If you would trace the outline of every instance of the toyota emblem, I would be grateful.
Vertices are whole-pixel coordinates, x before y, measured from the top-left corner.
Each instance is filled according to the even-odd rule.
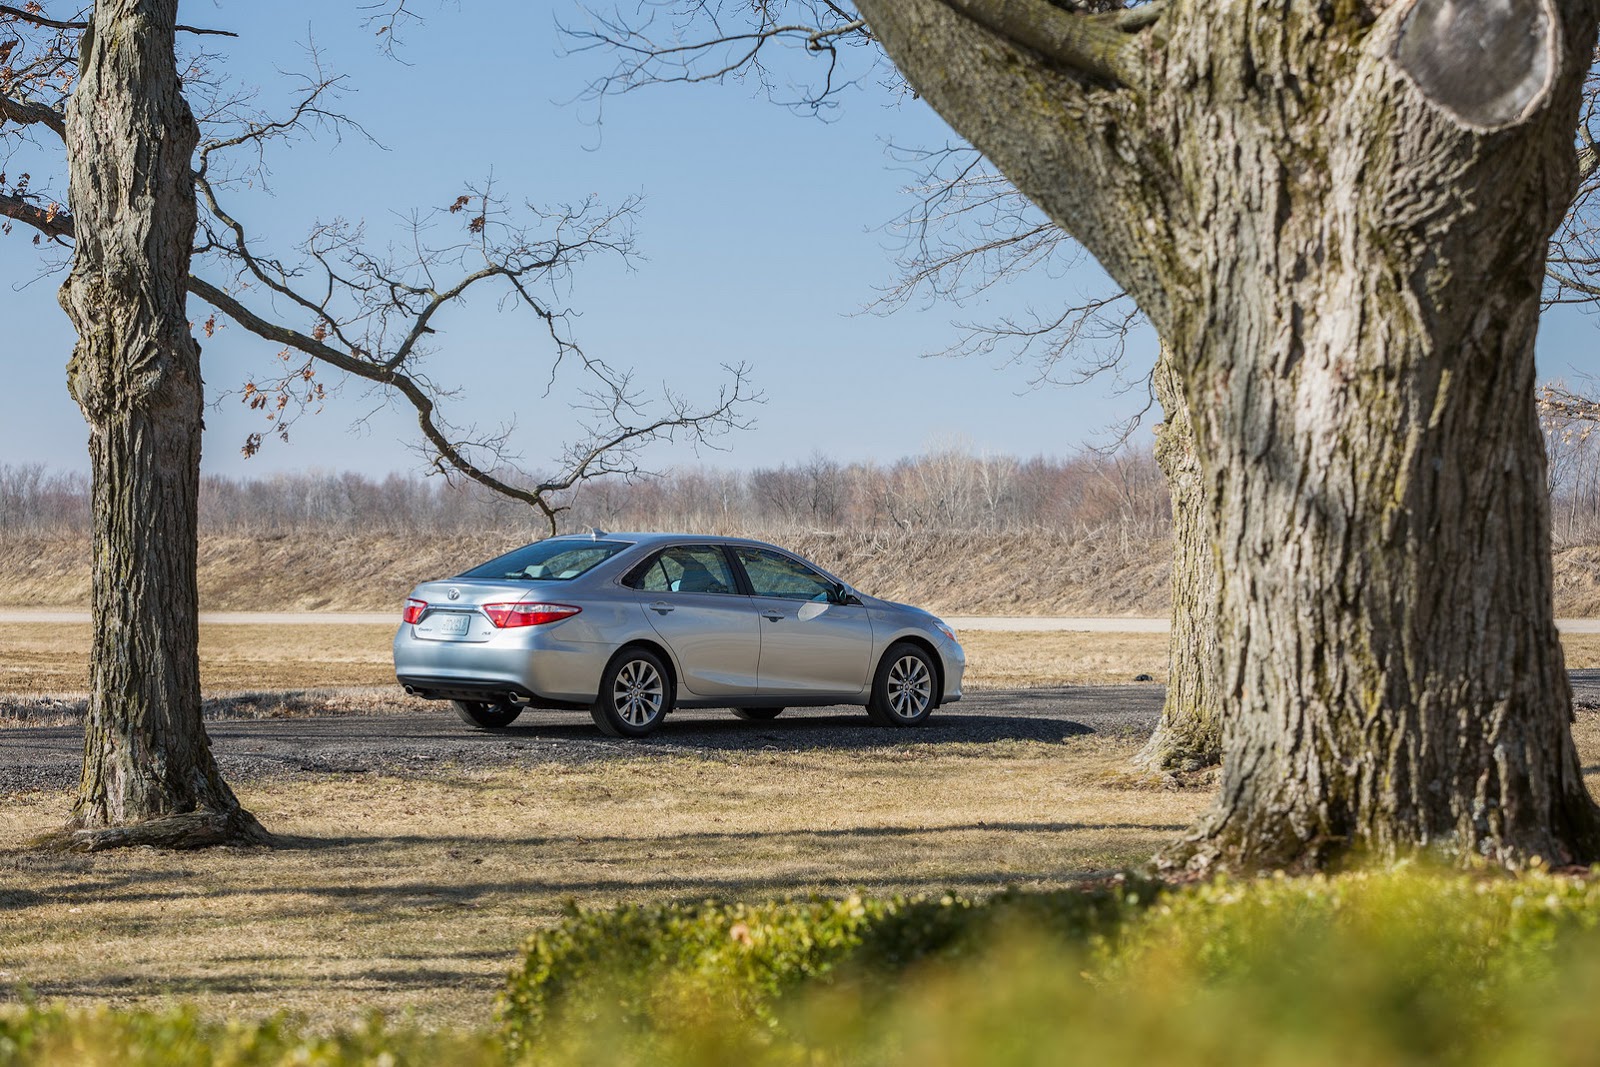
[[[459,599],[461,594],[459,588],[450,588],[447,593],[448,599],[453,601]]]

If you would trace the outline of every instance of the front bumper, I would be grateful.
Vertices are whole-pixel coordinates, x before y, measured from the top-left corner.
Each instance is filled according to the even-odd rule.
[[[958,642],[943,639],[938,645],[944,669],[944,690],[940,703],[945,704],[961,701],[963,694],[962,688],[966,663],[964,651]]]

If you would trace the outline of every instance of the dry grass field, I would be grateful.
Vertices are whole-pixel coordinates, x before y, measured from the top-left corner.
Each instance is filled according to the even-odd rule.
[[[382,686],[394,686],[390,649],[393,626],[325,624],[321,625],[205,625],[201,632],[202,685],[208,694]],[[1165,680],[1166,635],[1062,632],[1026,633],[963,631],[960,636],[969,658],[968,684],[975,688],[1002,688],[1126,682],[1142,672]],[[73,694],[86,690],[88,679],[89,624],[0,623],[0,697]]]
[[[115,1004],[191,1000],[209,1013],[261,1016],[286,1007],[322,1024],[347,1023],[373,1008],[414,1014],[426,1024],[479,1024],[521,938],[572,898],[584,903],[840,892],[855,887],[883,893],[1062,885],[1087,872],[1139,862],[1192,818],[1204,794],[1129,790],[1118,772],[1133,748],[1086,735],[1055,744],[1016,741],[875,753],[828,752],[633,759],[512,771],[446,767],[412,780],[368,775],[245,783],[240,796],[288,845],[275,851],[225,850],[175,857],[142,850],[89,857],[43,857],[22,848],[30,837],[60,825],[70,798],[56,791],[10,796],[0,810],[0,990],[25,985],[42,997]],[[208,697],[271,690],[312,691],[283,704],[307,712],[377,703],[352,687],[393,686],[388,625],[207,625],[202,632],[202,676]],[[1163,672],[1164,635],[965,632],[973,687],[1081,684]],[[87,686],[88,624],[0,624],[0,723],[32,724],[5,710],[19,698],[76,695]]]
[[[1192,818],[1204,794],[1127,790],[1118,773],[1132,747],[1087,736],[1056,744],[1011,742],[876,754],[826,752],[641,759],[488,773],[444,767],[414,780],[361,775],[246,783],[240,795],[289,846],[272,852],[226,850],[176,857],[141,851],[90,857],[46,857],[20,850],[28,837],[60,825],[70,798],[54,791],[11,797],[0,810],[0,989],[22,983],[46,998],[121,1004],[190,999],[209,1012],[261,1016],[286,1007],[321,1023],[350,1022],[371,1008],[414,1013],[427,1024],[479,1024],[521,938],[572,898],[585,903],[839,892],[854,887],[880,892],[1062,885],[1089,871],[1139,862]],[[248,691],[393,685],[388,626],[213,626],[202,628],[202,674],[208,697]],[[974,687],[1076,684],[1163,673],[1164,635],[965,632]],[[89,625],[0,624],[0,698],[73,694],[85,688]]]
[[[1206,794],[1120,788],[1116,772],[1133,747],[1085,735],[1059,743],[1012,742],[877,754],[829,752],[744,753],[724,758],[657,757],[487,773],[453,767],[406,779],[369,776],[259,782],[240,788],[242,800],[287,842],[282,850],[222,850],[175,856],[143,850],[78,857],[43,856],[14,850],[31,836],[60,824],[68,798],[55,792],[9,797],[1,810],[0,889],[0,989],[24,983],[43,998],[120,1005],[189,1000],[211,1015],[257,1017],[288,1008],[323,1026],[359,1020],[370,1009],[412,1014],[426,1025],[479,1025],[523,935],[556,917],[565,900],[597,905],[665,899],[768,898],[807,893],[986,891],[1004,885],[1058,887],[1092,871],[1140,862],[1194,817]]]
[[[394,628],[386,625],[206,625],[201,630],[202,686],[209,695],[394,686],[389,647]],[[1121,683],[1147,673],[1158,683],[1166,680],[1167,637],[1163,634],[1063,632],[999,632],[966,630],[958,633],[969,660],[967,683],[971,688],[1015,688]],[[86,690],[89,624],[0,623],[0,710],[6,697],[78,694]],[[1569,669],[1600,667],[1600,634],[1569,634],[1563,638]]]
[[[1136,745],[1080,734],[1057,743],[1007,742],[866,751],[747,752],[707,757],[662,756],[487,772],[451,766],[406,778],[373,775],[269,780],[244,785],[240,796],[284,841],[284,848],[172,855],[143,850],[65,857],[23,851],[29,837],[59,825],[69,798],[53,791],[10,797],[0,809],[0,989],[26,986],[43,999],[109,1005],[193,1003],[211,1017],[255,1018],[289,1009],[321,1028],[357,1021],[374,1008],[428,1025],[480,1025],[524,934],[555,919],[566,900],[589,905],[716,898],[767,899],[809,893],[987,891],[1006,885],[1041,888],[1067,885],[1091,872],[1140,863],[1192,821],[1210,799],[1207,791],[1137,786],[1121,772]],[[1600,765],[1600,712],[1583,711],[1575,729],[1592,788]]]
[[[176,856],[141,850],[86,856],[41,855],[25,849],[30,837],[61,825],[70,797],[59,790],[10,795],[0,807],[0,987],[83,1005],[195,1003],[206,1015],[251,1018],[289,1009],[321,1027],[352,1023],[374,1008],[431,1025],[481,1026],[523,936],[556,917],[567,900],[592,905],[714,897],[760,899],[810,893],[986,891],[1005,885],[1054,888],[1096,871],[1140,863],[1192,821],[1210,799],[1204,782],[1185,789],[1129,777],[1123,770],[1137,743],[1089,734],[1061,739],[861,749],[622,755],[605,761],[543,763],[519,769],[431,766],[414,774],[301,775],[242,782],[240,796],[284,842],[275,850],[221,850]],[[391,685],[388,626],[207,626],[202,633],[203,682],[209,694]],[[1166,635],[962,632],[974,688],[1122,682],[1141,672],[1165,678]],[[0,625],[0,723],[10,698],[76,692],[85,686],[88,625]],[[1591,777],[1600,772],[1600,712],[1585,710],[1578,718],[1579,747]],[[1571,667],[1600,667],[1600,635],[1572,635],[1565,643]],[[298,698],[298,707],[360,705],[359,689]]]

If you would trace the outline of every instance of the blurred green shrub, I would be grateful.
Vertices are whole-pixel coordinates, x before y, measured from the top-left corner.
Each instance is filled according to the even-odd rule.
[[[499,1003],[508,1049],[558,1063],[1040,1065],[1134,1058],[1164,1064],[1589,1064],[1600,1062],[1600,887],[1584,879],[1537,873],[1517,877],[1404,868],[1385,872],[1205,884],[1167,892],[1147,883],[1125,882],[1080,893],[1006,894],[981,902],[961,898],[805,901],[758,906],[709,904],[571,912],[563,923],[532,938]]]
[[[518,1054],[541,1032],[599,1025],[645,1032],[668,1020],[676,1027],[747,1020],[766,1027],[776,1026],[775,1006],[795,987],[828,979],[843,964],[854,978],[890,978],[929,958],[957,958],[981,952],[1004,927],[1027,925],[1066,943],[1117,931],[1129,909],[1143,909],[1161,890],[1159,883],[1132,881],[1077,891],[1044,894],[1002,893],[981,902],[960,896],[822,899],[756,904],[706,902],[686,905],[629,906],[615,909],[568,909],[564,922],[531,937],[498,1002],[508,1049]]]

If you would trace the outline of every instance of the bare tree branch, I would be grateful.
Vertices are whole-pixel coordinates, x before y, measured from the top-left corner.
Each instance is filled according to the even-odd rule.
[[[669,414],[637,425],[619,425],[614,432],[569,446],[563,472],[529,486],[515,484],[471,458],[473,448],[487,448],[498,458],[500,440],[466,443],[438,419],[433,391],[422,382],[402,372],[337,349],[311,334],[291,329],[255,313],[234,296],[199,278],[190,276],[189,289],[259,337],[294,348],[334,368],[398,392],[414,409],[420,431],[433,449],[432,465],[439,474],[457,473],[501,495],[536,507],[545,517],[554,534],[558,515],[568,507],[553,500],[554,495],[583,481],[614,473],[638,474],[640,469],[630,461],[641,445],[685,432],[699,440],[711,433],[739,427],[739,406],[760,398],[750,390],[746,367],[729,368],[733,378],[711,407],[695,412],[675,399]]]
[[[1092,14],[1066,10],[1044,0],[942,0],[948,7],[1003,38],[1031,49],[1053,63],[1113,84],[1131,87],[1139,83],[1144,60],[1136,35],[1157,25],[1165,0],[1127,11],[1112,11]]]
[[[913,204],[888,227],[902,238],[895,262],[900,275],[866,310],[885,315],[910,304],[965,306],[994,289],[1033,275],[1060,277],[1085,257],[1083,251],[1031,204],[971,146],[957,144],[933,150],[892,149],[898,158],[912,166],[919,176],[909,189]],[[957,339],[928,356],[1002,358],[1005,365],[1028,364],[1034,368],[1031,387],[1080,384],[1125,366],[1130,337],[1144,319],[1131,299],[1112,285],[1053,305],[1042,311],[1032,308],[1005,312],[981,321],[953,321]],[[1110,433],[1119,444],[1138,426],[1140,416],[1119,422]],[[1118,385],[1123,390],[1147,383],[1144,377]]]
[[[968,144],[929,151],[890,150],[919,173],[910,190],[914,204],[888,227],[903,241],[896,259],[900,275],[866,310],[889,314],[910,303],[966,305],[997,286],[1036,272],[1062,274],[1085,254]],[[737,21],[723,22],[720,6],[700,0],[668,0],[640,5],[634,17],[592,15],[593,28],[565,31],[581,51],[605,47],[617,55],[617,67],[589,87],[595,97],[660,83],[717,81],[749,76],[770,87],[776,76],[763,61],[767,45],[808,42],[819,33],[875,47],[876,42],[855,11],[833,4],[765,2],[737,9]],[[1028,363],[1038,368],[1031,384],[1074,384],[1117,369],[1124,363],[1130,334],[1144,320],[1125,293],[1110,287],[1042,310],[1023,309],[982,321],[955,321],[956,340],[929,356],[1004,356],[1007,363]],[[1133,36],[1159,24],[1163,2],[1130,4],[1117,0],[954,0],[950,4],[1026,39],[1020,42],[1063,60],[1062,51],[1080,30],[1110,48],[1111,57],[1144,45]],[[830,67],[801,96],[814,107],[837,92]],[[1065,36],[1059,47],[1018,26],[1053,27]],[[1122,81],[1102,63],[1092,73],[1111,81]],[[1132,431],[1138,419],[1115,428],[1119,441]]]
[[[358,5],[360,10],[368,13],[362,23],[378,37],[380,50],[390,58],[404,62],[399,53],[405,42],[400,32],[409,24],[423,25],[426,19],[415,11],[415,0],[373,0],[373,2]]]
[[[6,17],[44,28],[80,31],[88,27],[88,23],[83,21],[62,21],[49,18],[41,12],[35,12],[6,5],[0,5],[0,17]],[[180,24],[174,28],[179,32],[185,32],[198,35],[210,35],[237,38],[238,34],[231,31],[201,28]]]
[[[841,47],[874,44],[865,20],[846,6],[827,0],[796,0],[792,3],[760,1],[740,10],[740,27],[724,31],[719,5],[702,0],[646,0],[631,17],[615,10],[607,16],[589,7],[589,27],[562,25],[559,30],[571,41],[570,54],[606,49],[618,56],[616,69],[590,84],[584,98],[595,100],[654,84],[720,82],[733,78],[752,78],[774,102],[815,112],[831,104],[838,93],[856,84],[861,75],[846,77],[840,71]],[[825,62],[818,82],[780,98],[776,81],[763,63],[763,54],[770,45],[791,43]],[[874,47],[862,73],[880,67],[879,51]]]
[[[1600,52],[1596,53],[1595,62],[1587,73],[1576,136],[1578,183],[1569,209],[1551,241],[1548,254],[1544,306],[1575,304],[1581,305],[1600,302],[1600,124]]]
[[[0,126],[9,121],[21,126],[38,124],[47,127],[59,137],[65,138],[64,115],[58,110],[43,104],[0,96]]]
[[[71,237],[73,233],[73,220],[58,204],[39,205],[24,197],[8,194],[0,189],[0,216],[24,223],[48,237],[55,239]],[[9,233],[9,223],[6,228]]]
[[[489,181],[438,210],[413,214],[405,243],[398,248],[369,249],[363,226],[337,220],[317,224],[288,259],[266,253],[224,200],[228,190],[263,184],[269,145],[306,136],[366,132],[335,106],[344,79],[326,70],[313,46],[310,70],[289,107],[276,117],[259,111],[251,94],[229,86],[218,56],[190,56],[184,81],[207,135],[197,149],[193,177],[201,208],[189,291],[253,334],[282,346],[280,369],[245,385],[242,399],[284,438],[294,420],[326,399],[319,366],[359,379],[415,412],[428,464],[450,479],[458,475],[539,510],[552,527],[576,484],[607,475],[642,475],[641,450],[652,441],[679,440],[711,446],[714,436],[743,425],[744,404],[759,401],[744,366],[728,367],[729,379],[712,403],[699,408],[669,388],[649,403],[628,374],[585,351],[570,335],[571,312],[559,302],[576,266],[591,255],[632,256],[631,220],[636,200],[608,210],[591,201],[550,211],[524,207],[532,223],[518,222]],[[490,285],[498,289],[500,305],[531,311],[542,323],[553,353],[531,376],[549,397],[563,364],[571,364],[584,382],[573,407],[583,426],[561,452],[554,475],[524,476],[511,449],[512,425],[485,432],[449,423],[440,402],[453,395],[426,374],[442,312]],[[0,46],[0,135],[14,136],[38,124],[60,131],[60,106],[75,79],[77,22],[8,17],[15,10],[0,7],[0,19],[36,29]],[[70,249],[76,221],[62,206],[30,186],[29,174],[8,185],[0,172],[0,222],[7,233],[16,221]],[[383,29],[417,17],[399,0],[382,7]],[[214,314],[196,326],[210,337],[220,326]],[[244,442],[247,454],[261,447],[262,432]],[[251,291],[265,295],[272,306],[250,301]]]
[[[606,474],[638,475],[637,451],[648,442],[685,436],[698,443],[738,426],[742,404],[755,400],[745,367],[730,368],[732,380],[713,405],[701,411],[667,390],[664,413],[651,415],[632,386],[631,376],[586,353],[566,331],[569,313],[535,294],[534,287],[564,285],[573,267],[592,254],[632,255],[632,238],[626,227],[637,203],[605,211],[591,201],[550,212],[525,207],[541,223],[541,233],[515,222],[489,182],[458,197],[448,208],[413,218],[407,257],[369,252],[361,229],[336,222],[315,227],[294,265],[257,253],[244,226],[222,204],[205,171],[212,148],[203,149],[195,183],[206,211],[204,252],[231,260],[242,285],[263,288],[315,323],[310,332],[289,327],[248,306],[236,293],[197,280],[195,291],[250,331],[397,395],[415,411],[429,463],[442,474],[458,474],[540,509],[553,528],[562,507],[552,496],[579,482]],[[546,395],[562,362],[575,359],[589,383],[583,394],[591,420],[580,440],[567,448],[560,475],[542,480],[519,477],[508,448],[513,427],[487,433],[450,426],[437,409],[443,392],[418,371],[439,314],[477,288],[493,282],[503,286],[504,298],[538,316],[553,346]],[[244,399],[266,410],[281,436],[285,431],[290,396],[319,403],[324,394],[309,365],[292,367],[276,386],[276,406],[251,382]],[[446,222],[460,222],[464,237],[437,243],[431,233]],[[256,137],[278,136],[282,124],[260,124],[252,129]]]
[[[1563,383],[1541,385],[1537,398],[1541,417],[1547,420],[1553,419],[1577,421],[1591,424],[1600,422],[1600,399],[1574,392]]]

